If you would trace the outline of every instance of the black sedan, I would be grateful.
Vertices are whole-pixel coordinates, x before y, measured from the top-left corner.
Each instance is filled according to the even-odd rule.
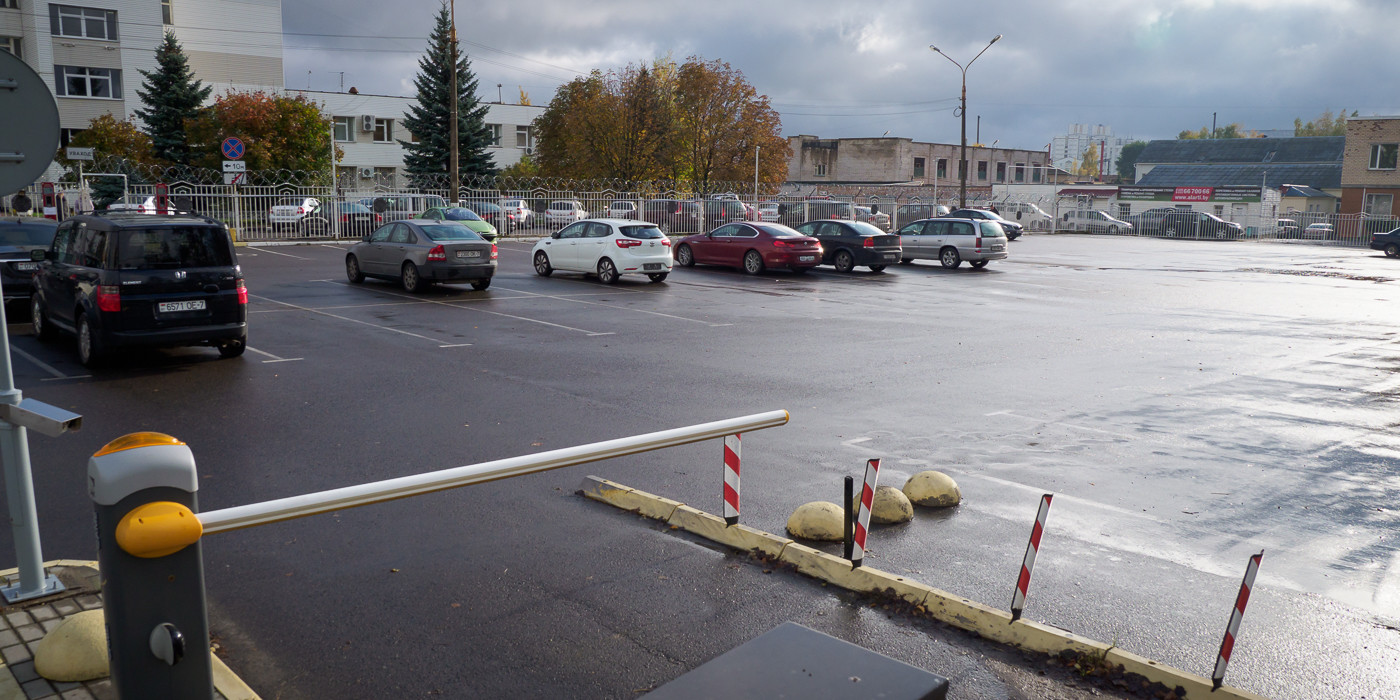
[[[950,218],[989,220],[999,223],[1009,240],[1015,240],[1023,233],[1024,227],[1019,223],[1007,220],[995,212],[983,209],[966,208],[954,210],[944,216]]]
[[[0,217],[0,284],[3,288],[4,302],[28,300],[32,293],[32,273],[39,268],[39,263],[33,259],[33,250],[47,251],[55,236],[57,222],[43,218],[27,217]]]
[[[900,236],[887,233],[875,226],[865,222],[838,220],[820,220],[807,222],[795,227],[798,232],[819,239],[823,251],[822,264],[831,264],[841,273],[851,272],[857,265],[867,266],[874,272],[883,271],[887,265],[899,262],[902,252]]]
[[[1383,251],[1387,257],[1400,257],[1400,227],[1387,232],[1372,234],[1370,245],[1371,249]],[[6,294],[6,298],[9,299],[9,293],[7,288]]]

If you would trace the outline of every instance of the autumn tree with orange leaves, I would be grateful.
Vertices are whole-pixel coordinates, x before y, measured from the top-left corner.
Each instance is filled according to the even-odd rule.
[[[196,118],[187,125],[195,165],[215,169],[221,168],[222,155],[220,145],[226,137],[238,137],[245,145],[244,159],[249,170],[274,170],[329,171],[331,167],[331,122],[318,105],[302,95],[281,95],[258,92],[230,92],[220,96]]]

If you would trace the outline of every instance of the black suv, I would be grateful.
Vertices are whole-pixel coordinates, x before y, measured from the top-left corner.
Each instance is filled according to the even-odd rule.
[[[4,302],[27,305],[32,291],[32,274],[39,266],[33,251],[49,249],[58,223],[44,218],[26,217],[2,217],[0,221],[0,284],[3,288]]]
[[[1024,227],[1019,223],[1006,220],[996,213],[989,210],[970,208],[954,210],[943,216],[951,218],[991,220],[1000,224],[1009,240],[1016,240],[1024,231]]]
[[[52,244],[35,274],[31,310],[35,336],[45,341],[59,329],[76,334],[80,362],[90,367],[111,350],[122,347],[207,345],[216,347],[224,358],[242,355],[247,343],[247,290],[228,230],[216,220],[194,216],[133,215],[75,216],[60,224]]]

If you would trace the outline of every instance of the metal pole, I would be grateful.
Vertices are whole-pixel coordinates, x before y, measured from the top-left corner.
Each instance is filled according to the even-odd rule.
[[[6,601],[10,603],[63,591],[64,587],[55,576],[45,576],[34,495],[26,428],[0,420],[0,455],[4,464],[4,476],[14,542],[21,582],[0,589]],[[4,305],[0,303],[0,383],[0,402],[17,406],[22,400],[22,392],[14,387],[9,342]]]
[[[786,410],[774,411],[517,457],[470,465],[202,513],[197,514],[205,534],[228,531],[397,499],[479,483],[702,441],[786,424],[790,418]]]
[[[754,179],[754,216],[756,221],[760,219],[758,212],[759,206],[759,153],[761,149],[761,145],[755,145],[755,152]]]
[[[855,519],[854,502],[854,483],[853,476],[844,476],[844,556],[848,561],[852,560],[854,541],[854,523]]]
[[[967,165],[966,112],[966,70],[964,67],[962,74],[961,107],[961,147],[959,169],[960,182],[959,199],[959,208],[965,208],[966,202]]]
[[[457,65],[458,55],[458,47],[457,32],[455,22],[455,0],[451,1],[450,63],[451,67],[450,114],[450,141],[449,150],[450,194],[448,198],[449,204],[457,202],[460,185],[459,176],[459,154],[458,150],[459,128],[459,117],[458,113],[459,105]]]

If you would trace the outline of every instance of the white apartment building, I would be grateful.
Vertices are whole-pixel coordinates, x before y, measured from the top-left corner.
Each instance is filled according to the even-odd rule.
[[[1070,124],[1068,133],[1053,137],[1050,153],[1052,164],[1059,169],[1072,173],[1076,170],[1085,151],[1092,146],[1097,146],[1101,155],[1103,166],[1103,176],[1117,175],[1117,161],[1124,146],[1132,142],[1134,138],[1113,136],[1111,126],[1101,125]]]
[[[329,92],[302,90],[287,90],[287,94],[301,94],[320,106],[323,112],[332,116],[332,133],[328,136],[344,154],[336,162],[339,183],[355,183],[354,187],[399,186],[407,184],[402,178],[405,152],[398,140],[416,141],[416,137],[403,126],[404,116],[416,102],[416,98],[344,92]],[[543,107],[489,103],[486,121],[492,130],[493,142],[489,150],[497,168],[506,168],[519,162],[523,155],[532,154],[535,145],[532,121],[545,111]]]
[[[67,0],[58,3],[38,0],[0,0],[0,48],[18,55],[46,80],[57,98],[63,145],[73,133],[86,127],[92,118],[108,113],[130,120],[141,106],[136,92],[144,79],[139,71],[156,69],[155,53],[166,30],[173,31],[182,45],[196,76],[219,94],[231,89],[279,91],[284,87],[281,0]]]

